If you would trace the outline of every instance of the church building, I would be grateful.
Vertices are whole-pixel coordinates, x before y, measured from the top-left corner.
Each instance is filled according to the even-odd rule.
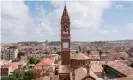
[[[58,70],[59,76],[59,80],[96,80],[96,78],[102,78],[103,76],[103,69],[101,65],[96,65],[98,69],[100,69],[99,71],[97,70],[98,71],[94,70],[97,72],[92,71],[91,67],[93,67],[89,64],[91,64],[90,61],[90,57],[85,54],[80,52],[72,56],[70,56],[70,52],[71,38],[70,30],[71,32],[70,25],[70,17],[69,17],[67,9],[66,4],[65,4],[62,16],[61,17],[61,65],[59,65],[59,72]]]

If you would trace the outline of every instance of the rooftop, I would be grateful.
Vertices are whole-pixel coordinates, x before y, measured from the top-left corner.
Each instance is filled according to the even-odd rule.
[[[75,54],[75,55],[70,58],[72,59],[81,60],[85,60],[90,59],[88,56],[83,53],[79,53]]]
[[[66,65],[59,65],[59,73],[70,73],[72,69],[71,68],[70,66]]]
[[[39,66],[52,65],[54,64],[55,57],[50,57],[52,58],[45,58],[37,64],[35,65]]]
[[[107,63],[107,65],[113,68],[121,73],[122,73],[127,76],[133,75],[133,68],[130,67],[124,64],[117,61],[111,61]]]
[[[93,72],[103,72],[103,68],[102,65],[96,64],[91,64],[91,68]]]

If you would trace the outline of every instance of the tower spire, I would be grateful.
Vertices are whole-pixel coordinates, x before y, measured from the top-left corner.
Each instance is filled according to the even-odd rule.
[[[66,5],[66,0],[65,2],[65,7]]]
[[[64,5],[63,15],[61,16],[68,16],[68,14],[66,6],[66,0],[65,3],[65,7]]]
[[[62,64],[63,65],[70,65],[70,18],[69,18],[66,6],[66,4],[65,2],[63,13],[61,19],[61,23],[60,21],[61,25],[61,56],[62,62],[61,60]]]

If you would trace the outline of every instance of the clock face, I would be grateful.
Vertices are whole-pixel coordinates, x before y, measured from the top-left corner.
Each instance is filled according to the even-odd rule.
[[[68,48],[68,42],[63,42],[63,48]]]
[[[69,27],[65,26],[63,28],[63,33],[68,33],[68,28]]]

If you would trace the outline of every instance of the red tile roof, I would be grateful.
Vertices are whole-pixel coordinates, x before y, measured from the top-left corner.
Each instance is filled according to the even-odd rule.
[[[55,57],[50,57],[52,58],[46,58],[41,61],[37,64],[37,66],[40,65],[40,66],[51,65],[54,63]]]
[[[10,66],[10,67],[14,68],[18,68],[19,63],[18,62],[14,62],[9,64]]]

